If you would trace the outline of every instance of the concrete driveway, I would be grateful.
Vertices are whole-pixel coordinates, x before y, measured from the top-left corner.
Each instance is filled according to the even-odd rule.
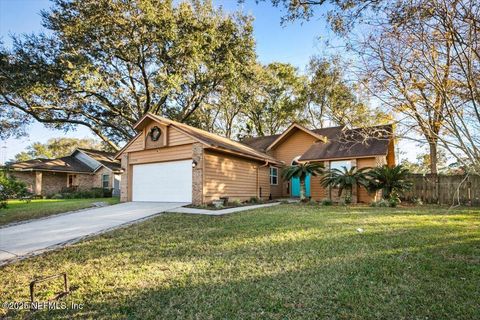
[[[45,250],[50,247],[103,231],[153,215],[185,205],[188,203],[129,202],[100,208],[91,209],[60,215],[16,225],[10,227],[0,228],[0,265],[9,259]]]

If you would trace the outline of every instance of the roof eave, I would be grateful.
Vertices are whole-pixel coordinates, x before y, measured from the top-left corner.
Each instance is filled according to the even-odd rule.
[[[279,165],[283,165],[284,163],[278,160],[272,158],[272,159],[260,157],[257,157],[252,155],[248,155],[243,153],[237,152],[227,149],[217,146],[209,146],[206,148],[212,149],[223,152],[236,155],[242,157],[270,163]]]
[[[296,123],[292,123],[285,131],[266,148],[266,152],[270,150],[284,138],[289,132],[295,128],[300,130],[314,137],[319,140],[326,142],[327,138],[325,136],[319,135],[304,127]]]
[[[338,160],[358,159],[359,158],[369,158],[379,156],[386,156],[386,154],[374,154],[370,155],[348,156],[333,157],[323,158],[319,158],[305,159],[301,158],[297,161],[302,162],[323,161]]]
[[[46,169],[34,168],[19,169],[17,168],[9,168],[10,171],[27,172],[41,171],[42,172],[57,172],[62,173],[89,174],[94,174],[94,172],[84,171],[77,171],[59,170]]]

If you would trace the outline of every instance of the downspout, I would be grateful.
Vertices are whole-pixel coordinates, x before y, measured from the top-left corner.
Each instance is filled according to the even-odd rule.
[[[266,167],[270,164],[269,163],[266,159],[264,164],[260,166],[257,166],[256,184],[257,194],[257,198],[261,199],[261,195],[259,183],[259,169],[265,167]]]

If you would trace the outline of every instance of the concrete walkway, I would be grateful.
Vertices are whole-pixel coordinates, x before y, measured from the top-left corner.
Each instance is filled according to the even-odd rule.
[[[201,209],[193,208],[179,207],[172,210],[168,210],[168,212],[177,213],[197,214],[206,215],[211,215],[218,216],[238,212],[250,210],[260,208],[273,206],[281,204],[279,202],[275,202],[273,203],[262,204],[256,205],[246,206],[231,208],[215,210]]]
[[[188,204],[189,203],[183,203],[129,202],[110,206],[79,211],[70,213],[32,221],[4,228],[0,228],[0,265],[11,259],[40,252],[57,245],[117,227],[121,225],[141,219]]]

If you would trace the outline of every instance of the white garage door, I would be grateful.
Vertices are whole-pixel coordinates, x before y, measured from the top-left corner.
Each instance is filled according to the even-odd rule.
[[[179,202],[191,202],[192,198],[192,160],[185,160],[181,161],[177,161],[158,163],[135,165],[133,166],[132,187],[132,200],[137,201]]]

